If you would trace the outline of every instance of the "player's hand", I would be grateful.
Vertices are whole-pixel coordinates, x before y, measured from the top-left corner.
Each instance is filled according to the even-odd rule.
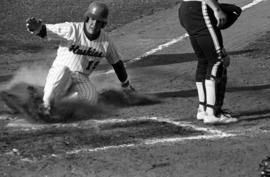
[[[220,9],[216,10],[214,12],[215,17],[217,21],[217,27],[219,27],[219,28],[225,25],[227,21],[227,15]]]
[[[42,27],[42,21],[41,19],[37,20],[36,18],[32,17],[30,19],[29,17],[26,21],[26,27],[28,31],[32,34],[35,34],[39,33]]]
[[[135,104],[137,100],[136,97],[136,92],[134,88],[129,84],[128,86],[124,87],[122,85],[122,89],[125,100],[127,103],[127,104],[131,105]]]
[[[222,59],[223,61],[223,65],[224,67],[228,67],[230,64],[230,59],[229,55],[227,55]]]
[[[125,96],[131,96],[136,92],[134,88],[130,83],[129,85],[124,87],[122,85],[122,91],[124,92]]]
[[[221,60],[222,63],[225,68],[229,66],[230,64],[230,57],[227,53],[224,47],[219,53],[218,51],[218,59]]]

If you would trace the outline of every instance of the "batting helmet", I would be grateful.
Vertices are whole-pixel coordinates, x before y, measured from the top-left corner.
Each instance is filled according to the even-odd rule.
[[[90,17],[94,19],[102,22],[107,23],[108,16],[109,12],[109,10],[106,4],[99,2],[95,1],[91,3],[88,8],[84,15],[85,18],[89,18]]]

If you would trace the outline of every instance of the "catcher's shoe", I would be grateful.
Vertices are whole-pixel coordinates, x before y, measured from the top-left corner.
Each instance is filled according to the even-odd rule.
[[[204,121],[205,124],[227,124],[234,123],[238,121],[238,119],[236,118],[230,117],[232,116],[228,114],[224,115],[226,114],[219,114],[218,116],[206,114],[203,121]]]
[[[231,112],[227,109],[223,109],[219,108],[221,109],[217,109],[216,114],[217,112],[217,115],[223,114],[224,115],[227,117],[232,117]]]
[[[206,117],[206,112],[202,109],[198,108],[196,117],[198,121],[199,120],[204,120],[205,115]]]

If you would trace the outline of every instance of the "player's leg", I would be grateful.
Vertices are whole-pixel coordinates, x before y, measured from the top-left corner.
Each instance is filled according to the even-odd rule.
[[[197,113],[196,118],[199,120],[203,120],[205,115],[206,103],[206,96],[205,83],[206,75],[207,71],[208,61],[205,57],[203,51],[198,43],[197,38],[192,36],[190,36],[190,40],[194,51],[198,59],[197,67],[196,72],[195,78],[197,91],[198,93],[199,104]]]
[[[223,103],[224,96],[221,101],[216,101],[221,99],[220,95],[224,95],[224,93],[221,94],[220,92],[225,92],[225,90],[220,90],[220,87],[217,87],[217,83],[221,81],[222,74],[219,73],[223,71],[223,64],[219,57],[221,52],[223,51],[223,41],[221,32],[216,26],[216,20],[212,10],[207,6],[204,1],[202,4],[202,13],[204,20],[206,28],[198,36],[198,42],[204,52],[204,54],[208,59],[208,65],[207,76],[205,81],[206,93],[206,101],[207,99],[206,111],[207,115],[204,120],[205,123],[228,123],[238,121],[230,116],[225,115],[220,112],[220,108],[217,110],[217,103]],[[226,82],[224,85],[226,86]]]
[[[208,65],[207,74],[205,82],[206,94],[206,98],[207,102],[206,107],[206,112],[208,116],[205,117],[204,120],[205,123],[229,123],[237,121],[237,119],[231,117],[231,116],[223,114],[220,112],[221,108],[220,109],[220,104],[223,104],[223,101],[224,97],[222,99],[222,103],[220,101],[222,96],[224,96],[225,91],[225,86],[223,86],[224,91],[220,89],[222,88],[218,85],[220,81],[221,83],[222,77],[221,79],[224,70],[222,61],[218,58],[218,51],[220,50],[216,50],[216,43],[213,42],[213,37],[210,35],[205,35],[200,37],[199,42],[198,42],[203,50],[205,55],[208,59]]]
[[[204,52],[206,58],[207,58],[208,62],[207,71],[205,80],[206,96],[207,103],[206,106],[206,110],[207,114],[212,115],[216,115],[216,97],[217,89],[216,84],[219,76],[218,71],[220,71],[220,68],[222,65],[221,61],[218,58],[217,51],[218,49],[219,51],[222,46],[222,38],[218,38],[222,36],[220,36],[215,33],[215,30],[212,34],[207,31],[206,30],[205,34],[198,37],[198,42]]]
[[[217,73],[218,77],[217,75],[218,80],[216,82],[216,111],[217,113],[221,113],[223,111],[222,108],[224,101],[226,91],[227,79],[227,71],[226,66],[225,68],[222,64],[219,68],[219,71]]]
[[[206,55],[208,55],[209,60],[212,60],[209,66],[208,76],[213,76],[215,81],[215,95],[216,99],[215,104],[215,114],[219,114],[222,113],[222,108],[225,96],[227,81],[227,71],[222,62],[218,63],[216,62],[222,60],[218,57],[228,54],[225,54],[225,50],[223,44],[223,38],[220,29],[217,28],[216,25],[217,22],[213,12],[206,4],[207,3],[202,3],[202,12],[207,30],[204,30],[206,36],[211,37],[211,39],[205,39],[210,41],[205,41],[205,43],[209,48],[206,47],[205,52],[206,50]],[[209,84],[212,81],[208,81]]]
[[[201,78],[205,77],[206,69],[203,67],[207,65],[205,61],[201,61],[199,57],[198,65],[197,63],[196,80],[196,86],[198,94],[199,104],[199,105],[196,118],[199,120],[203,120],[205,116],[206,110],[206,93],[205,82],[205,78],[203,79]]]
[[[69,95],[68,97],[71,99],[82,99],[86,100],[91,104],[96,104],[98,100],[98,94],[96,90],[96,88],[89,78],[88,76],[78,73],[74,73],[73,76],[73,84],[70,90]]]
[[[55,100],[59,100],[60,99],[67,94],[68,89],[71,87],[72,81],[72,73],[69,68],[65,67],[51,67],[47,76],[45,85],[44,90],[43,100],[44,106],[49,108],[53,103]]]
[[[202,3],[198,1],[197,2],[193,2],[189,1],[191,2],[182,2],[178,12],[179,12],[179,20],[181,25],[185,28],[189,35],[190,41],[193,49],[198,59],[198,62],[196,72],[196,86],[198,94],[199,102],[199,104],[196,119],[203,120],[205,113],[206,96],[205,87],[205,79],[207,70],[208,62],[204,54],[202,49],[199,44],[197,36],[203,29],[207,29],[205,25],[205,24],[202,13]]]
[[[207,51],[209,59],[213,61],[210,62],[208,73],[208,77],[212,76],[215,80],[215,86],[216,90],[215,93],[216,97],[215,108],[215,114],[219,114],[222,112],[222,108],[225,96],[227,81],[227,70],[222,61],[221,60],[220,56],[225,55],[225,50],[223,44],[223,38],[220,30],[214,26],[213,27],[208,29],[212,40],[208,41],[210,42],[206,42],[210,47],[209,49],[214,52]],[[217,64],[217,62],[221,62],[218,65]],[[213,66],[216,66],[216,68],[213,68]],[[209,44],[212,43],[212,45]],[[213,48],[214,46],[215,50]],[[213,72],[212,74],[210,73]]]

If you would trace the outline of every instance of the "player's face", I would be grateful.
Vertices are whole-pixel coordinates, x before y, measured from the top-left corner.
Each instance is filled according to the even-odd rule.
[[[94,19],[90,17],[87,23],[86,22],[86,27],[87,31],[91,34],[95,34],[99,32],[101,30],[102,26],[102,22]]]

